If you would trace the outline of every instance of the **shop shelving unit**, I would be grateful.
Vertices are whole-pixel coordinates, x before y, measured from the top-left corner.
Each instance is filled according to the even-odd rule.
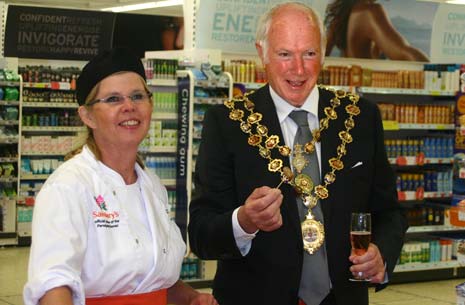
[[[79,120],[77,113],[78,106],[74,91],[70,86],[70,82],[25,82],[23,88],[24,92],[21,110],[21,164],[19,174],[19,190],[17,202],[18,206],[18,242],[21,246],[30,244],[32,215],[35,196],[44,182],[50,174],[64,159],[66,155],[81,145],[85,139],[86,129]],[[38,94],[42,98],[37,98]]]
[[[1,167],[0,184],[1,191],[0,200],[0,246],[7,245],[15,245],[18,243],[16,231],[16,202],[19,184],[20,152],[20,148],[19,144],[21,124],[20,125],[22,94],[22,78],[20,77],[18,81],[0,81],[0,86],[2,90],[6,88],[17,88],[19,95],[18,100],[13,100],[5,99],[0,100],[0,110],[2,114],[0,120],[0,129],[2,129],[0,137],[0,148],[1,152],[0,159],[0,169]],[[5,117],[7,108],[14,108],[17,114],[17,118],[11,119]]]

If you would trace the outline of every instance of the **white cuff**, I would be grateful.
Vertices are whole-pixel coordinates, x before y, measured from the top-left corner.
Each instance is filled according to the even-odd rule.
[[[244,231],[240,225],[238,219],[238,211],[240,207],[239,207],[234,210],[234,211],[232,215],[232,221],[233,233],[236,243],[237,246],[242,255],[243,256],[247,255],[250,250],[252,242],[252,241],[255,237],[258,231],[254,232],[255,233],[250,234]]]

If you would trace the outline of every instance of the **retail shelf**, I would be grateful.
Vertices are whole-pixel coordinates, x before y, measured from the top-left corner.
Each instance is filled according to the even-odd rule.
[[[154,112],[156,113],[152,113],[152,120],[176,120],[178,116],[177,113],[172,113]]]
[[[465,230],[463,229],[465,228],[461,227],[446,225],[427,225],[425,226],[412,226],[408,228],[407,233],[417,233],[438,232],[445,232],[452,231]]]
[[[20,185],[20,191],[28,191],[35,192],[40,191],[41,187],[29,187],[22,185]],[[24,198],[22,197],[20,198],[17,199],[19,200],[24,200]]]
[[[2,80],[4,81],[0,81],[0,86],[7,86],[11,87],[20,86],[20,81],[6,81]]]
[[[21,174],[21,180],[46,180],[49,176],[49,174]]]
[[[409,263],[400,265],[396,265],[394,272],[402,272],[421,271],[439,269],[447,269],[451,268],[464,267],[464,265],[455,260],[451,261],[438,262],[420,263]]]
[[[349,86],[333,85],[324,85],[324,87],[326,87],[331,88],[337,90],[342,90],[348,92],[353,92],[354,87],[353,86]]]
[[[450,157],[452,158],[425,158],[425,164],[449,164],[453,163],[454,158]]]
[[[19,139],[19,136],[3,136],[5,137],[0,136],[0,144],[7,144],[14,143],[18,143]]]
[[[19,179],[17,177],[13,176],[6,177],[0,176],[0,182],[6,182],[6,183],[11,182],[15,182]]]
[[[214,97],[216,98],[202,97],[195,97],[194,100],[194,104],[201,105],[212,105],[223,104],[224,102],[227,98],[222,98]]]
[[[17,245],[18,241],[16,235],[16,233],[0,232],[0,246]]]
[[[21,206],[26,207],[34,206],[35,201],[35,197],[33,196],[18,196],[17,201],[17,205]],[[31,189],[30,191],[37,191],[32,189]],[[37,190],[38,191],[41,189]]]
[[[206,88],[229,88],[229,83],[226,81],[207,80],[196,80],[195,79],[194,86]]]
[[[76,103],[61,103],[43,102],[23,102],[22,106],[24,107],[22,108],[77,108],[80,106]]]
[[[426,164],[431,165],[435,164],[440,165],[445,165],[452,164],[454,159],[452,157],[448,158],[429,158],[431,157],[424,158],[420,158],[416,156],[400,156],[396,158],[388,158],[389,162],[392,165],[407,166],[421,166]]]
[[[424,192],[423,198],[428,199],[432,199],[447,198],[451,198],[452,196],[452,192]]]
[[[23,84],[23,88],[28,88],[45,89],[60,90],[69,91],[73,91],[73,89],[71,89],[71,84],[67,82],[24,82]]]
[[[177,86],[177,80],[175,79],[149,79],[148,78],[147,83],[149,86],[163,86],[172,87]]]
[[[0,163],[16,162],[18,161],[18,157],[0,157]]]
[[[383,94],[400,95],[414,95],[437,96],[455,96],[455,92],[449,91],[436,91],[421,89],[394,88],[388,88],[368,87],[359,87],[358,90],[361,93]]]
[[[15,125],[19,125],[19,120],[0,120],[0,125],[9,125],[7,126]]]
[[[23,126],[21,131],[40,132],[77,132],[86,130],[86,127],[82,126]]]
[[[176,179],[161,179],[162,184],[166,186],[175,186],[176,184]]]
[[[22,151],[21,154],[23,156],[64,156],[69,152],[55,152],[51,151],[47,152],[38,152]]]
[[[175,146],[155,146],[157,147],[141,148],[139,151],[142,153],[176,153],[176,151],[177,151]]]
[[[405,129],[422,130],[454,130],[456,125],[452,124],[418,124],[404,123],[400,123],[399,126],[400,129]]]
[[[11,196],[0,195],[0,201],[8,200],[12,200],[16,201],[17,197],[15,196],[17,195]]]
[[[20,102],[18,101],[12,101],[4,100],[0,100],[0,105],[3,106],[19,106]]]
[[[436,199],[449,198],[453,195],[452,194],[451,192],[425,192],[419,189],[420,190],[414,191],[398,191],[398,200],[401,202],[422,201],[420,200],[427,199]]]
[[[426,124],[404,123],[400,123],[396,121],[383,121],[383,127],[385,131],[409,130],[455,130],[455,125],[453,124]]]
[[[267,84],[265,83],[243,83],[245,86],[247,90],[256,90],[260,88],[265,85]]]

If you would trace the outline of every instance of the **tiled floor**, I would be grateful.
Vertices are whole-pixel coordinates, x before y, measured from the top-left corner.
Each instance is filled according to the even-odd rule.
[[[455,293],[455,286],[460,283],[465,282],[465,278],[452,280],[431,282],[391,285],[381,292],[375,293],[372,289],[370,292],[370,305],[453,305],[457,304]],[[23,305],[21,294],[23,286],[26,280],[27,268],[27,264],[29,249],[25,247],[15,248],[8,247],[6,248],[0,248],[0,305]]]

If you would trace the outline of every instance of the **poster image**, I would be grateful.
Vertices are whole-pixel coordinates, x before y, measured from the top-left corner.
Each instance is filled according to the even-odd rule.
[[[333,56],[377,59],[385,59],[419,61],[425,62],[429,60],[429,49],[432,27],[432,23],[437,7],[435,3],[399,0],[381,0],[377,1],[355,0],[333,0],[328,4],[325,14],[325,24],[327,28],[328,41],[327,56]]]
[[[300,2],[312,7],[321,17],[327,30],[328,41],[326,55],[336,57],[402,60],[424,62],[462,63],[465,53],[465,6],[412,0],[301,0]],[[260,17],[273,6],[288,1],[280,0],[201,0],[195,20],[195,36],[196,48],[219,49],[227,53],[241,53],[255,55],[255,32]]]

